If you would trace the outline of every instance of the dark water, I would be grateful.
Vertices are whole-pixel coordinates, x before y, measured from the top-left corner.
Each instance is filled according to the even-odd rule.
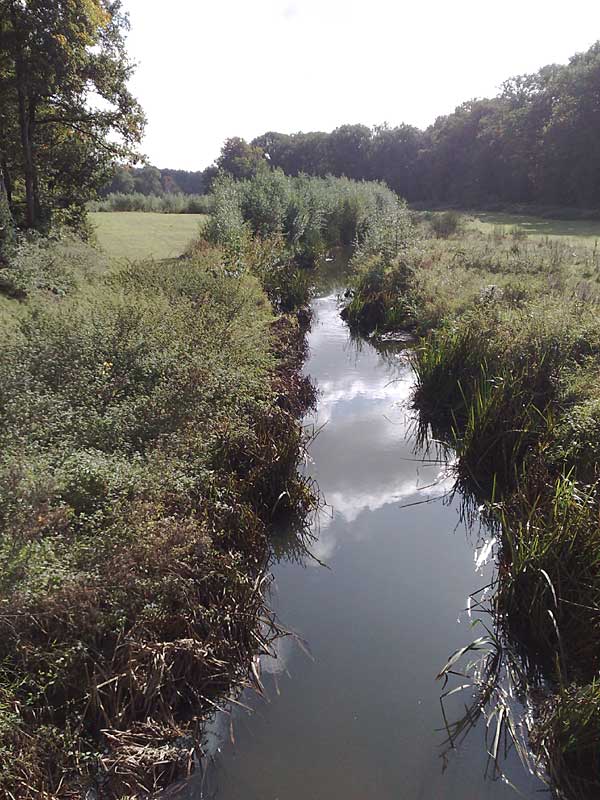
[[[223,800],[385,800],[510,798],[519,796],[504,781],[487,778],[484,726],[480,724],[457,751],[451,752],[444,772],[442,758],[444,735],[439,699],[442,687],[434,678],[451,653],[480,634],[466,610],[469,595],[490,581],[492,564],[479,564],[488,549],[486,537],[461,526],[457,504],[441,499],[451,485],[445,466],[415,461],[407,401],[413,377],[402,352],[381,356],[369,343],[353,344],[339,315],[335,292],[314,301],[315,319],[310,338],[310,355],[306,368],[320,390],[318,412],[307,423],[321,428],[310,448],[312,462],[307,468],[329,504],[316,524],[312,551],[329,569],[308,558],[301,563],[283,558],[274,568],[276,581],[272,601],[281,622],[306,640],[312,658],[289,636],[278,641],[276,658],[262,659],[266,698],[248,694],[242,699],[255,709],[251,715],[237,708],[230,719],[221,715],[215,722],[212,739],[213,759],[202,781],[197,776],[189,797]],[[540,785],[526,773],[513,753],[503,767],[525,797],[538,796]],[[468,695],[450,698],[449,713],[458,713]],[[433,502],[402,506],[435,497]]]

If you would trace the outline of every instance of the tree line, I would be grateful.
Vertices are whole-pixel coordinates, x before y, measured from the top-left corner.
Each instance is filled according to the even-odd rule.
[[[217,171],[216,167],[209,167],[203,170],[193,171],[178,169],[159,169],[154,166],[147,164],[141,167],[136,167],[128,165],[121,165],[116,168],[110,181],[105,184],[99,192],[101,197],[106,197],[117,194],[122,195],[140,194],[146,196],[161,196],[181,194],[188,195],[200,195],[209,193],[211,182]]]
[[[388,126],[343,125],[330,133],[318,132],[287,134],[269,131],[248,143],[236,137],[226,142],[216,165],[236,177],[245,178],[266,161],[290,175],[344,175],[352,179],[383,180],[395,191],[413,202],[470,206],[494,203],[529,203],[590,208],[600,206],[600,41],[585,52],[574,55],[566,65],[551,64],[530,75],[519,75],[504,82],[496,98],[467,100],[451,114],[440,117],[424,131],[410,125]]]

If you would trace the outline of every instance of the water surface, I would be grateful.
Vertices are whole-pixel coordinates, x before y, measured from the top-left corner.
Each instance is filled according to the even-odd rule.
[[[517,795],[505,782],[486,777],[487,757],[482,724],[472,732],[459,750],[451,753],[443,772],[443,724],[439,699],[442,687],[434,678],[451,653],[480,634],[465,611],[469,595],[490,581],[492,565],[475,565],[486,540],[461,525],[457,503],[444,498],[452,483],[443,464],[419,462],[410,433],[412,419],[407,407],[413,376],[401,349],[383,355],[368,343],[354,343],[339,316],[337,295],[334,291],[314,301],[315,318],[309,340],[310,356],[305,367],[319,389],[318,411],[306,422],[320,431],[310,447],[311,462],[307,467],[328,504],[315,523],[312,552],[327,568],[312,559],[282,560],[274,566],[275,581],[272,602],[282,624],[304,638],[312,658],[290,636],[278,640],[276,658],[263,659],[266,695],[263,699],[247,693],[243,699],[255,709],[251,716],[237,709],[229,720],[221,716],[215,723],[214,760],[201,786],[198,777],[192,796],[232,800],[386,800],[511,798]],[[504,769],[527,798],[540,787],[510,755]],[[456,713],[469,698],[452,698]]]

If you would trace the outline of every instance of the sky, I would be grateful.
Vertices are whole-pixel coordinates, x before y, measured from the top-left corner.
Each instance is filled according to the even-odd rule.
[[[504,79],[517,74],[532,72],[549,63],[565,63],[572,54],[586,49],[600,37],[600,0],[504,0],[499,3],[483,0],[219,0],[123,0],[132,22],[127,44],[130,57],[139,65],[130,86],[146,112],[148,123],[142,149],[152,163],[161,168],[203,169],[215,160],[226,137],[241,136],[249,140],[265,132],[330,131],[343,123],[396,124],[406,122],[423,128],[467,99],[495,95]]]

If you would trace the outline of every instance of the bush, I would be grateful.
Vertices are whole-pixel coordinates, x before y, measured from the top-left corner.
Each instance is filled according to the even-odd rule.
[[[430,218],[430,224],[435,235],[438,238],[446,239],[459,233],[463,227],[462,216],[459,212],[450,210],[445,212],[432,214]]]
[[[179,193],[173,193],[161,195],[147,195],[139,193],[122,194],[114,192],[99,200],[91,201],[88,205],[88,211],[95,212],[147,212],[173,214],[210,214],[212,210],[212,201],[209,195],[190,195]]]
[[[70,292],[82,282],[102,274],[108,268],[108,263],[102,254],[72,235],[58,231],[52,238],[45,238],[35,234],[30,234],[14,245],[11,257],[6,265],[0,268],[0,293],[12,298],[22,299],[37,292],[49,292],[60,297]]]
[[[371,182],[358,182],[343,178],[286,177],[280,170],[262,170],[252,179],[236,181],[229,177],[220,177],[213,186],[213,217],[206,230],[206,237],[214,243],[231,244],[234,240],[239,243],[244,238],[244,230],[259,236],[282,234],[293,255],[306,265],[314,264],[327,248],[355,246],[364,240],[377,224],[380,237],[385,237],[388,225],[392,226],[392,238],[397,232],[395,216],[408,220],[408,214],[393,193],[383,185]]]

